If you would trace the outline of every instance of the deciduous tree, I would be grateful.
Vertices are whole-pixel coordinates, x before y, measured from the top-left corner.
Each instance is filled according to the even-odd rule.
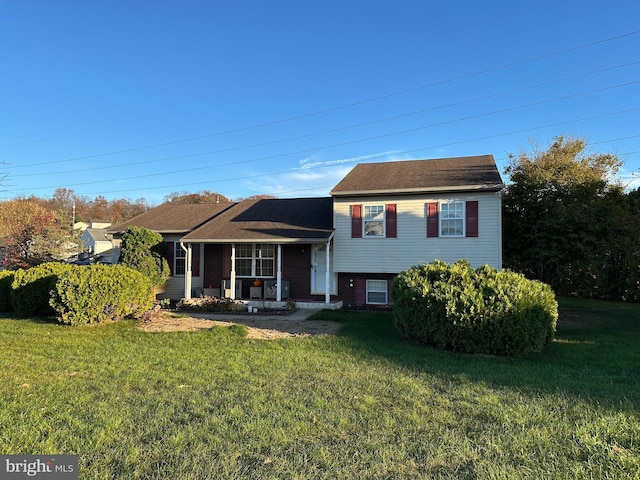
[[[622,163],[614,154],[587,153],[587,143],[581,139],[556,137],[547,150],[511,155],[511,161],[505,172],[510,178],[504,197],[504,260],[505,266],[552,285],[557,293],[593,297],[627,299],[637,296],[619,277],[620,268],[630,275],[638,276],[638,226],[630,212],[628,199],[621,184],[614,179]]]
[[[28,267],[53,258],[52,252],[46,253],[56,230],[56,216],[55,212],[40,205],[36,201],[29,199],[17,199],[0,203],[0,238],[4,238],[5,248],[4,262],[6,268]]]
[[[169,194],[164,197],[164,203],[183,204],[192,204],[215,203],[228,203],[232,201],[225,196],[219,193],[206,190],[198,193],[176,192]]]

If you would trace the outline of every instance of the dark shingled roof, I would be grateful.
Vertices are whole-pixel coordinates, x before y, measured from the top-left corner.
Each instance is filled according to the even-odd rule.
[[[266,199],[242,201],[184,237],[184,241],[221,243],[233,241],[244,242],[254,241],[259,242],[290,242],[328,239],[333,231],[333,202],[331,197],[324,198]]]
[[[159,233],[185,233],[190,231],[234,205],[233,203],[207,204],[177,204],[165,203],[122,223],[112,226],[107,229],[110,233],[117,233],[124,232],[128,226],[137,226],[144,227]]]
[[[358,164],[336,185],[330,193],[335,196],[432,192],[441,191],[488,190],[499,190],[503,187],[503,183],[492,155],[480,156],[376,163]]]

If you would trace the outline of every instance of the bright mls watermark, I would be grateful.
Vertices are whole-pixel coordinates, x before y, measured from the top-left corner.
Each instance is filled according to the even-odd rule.
[[[0,479],[5,480],[32,479],[61,480],[78,480],[78,455],[0,455]]]

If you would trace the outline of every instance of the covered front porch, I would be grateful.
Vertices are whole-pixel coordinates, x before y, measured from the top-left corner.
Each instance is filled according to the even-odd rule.
[[[220,296],[234,299],[263,302],[285,302],[291,299],[309,299],[313,302],[321,301],[326,305],[332,304],[331,296],[337,294],[337,278],[333,271],[332,246],[333,241],[332,202],[331,198],[309,198],[305,199],[265,199],[244,201],[227,210],[181,238],[180,242],[185,258],[184,294],[187,299],[196,288],[220,288]],[[194,266],[198,274],[193,275]],[[254,280],[261,284],[253,285]]]
[[[298,242],[280,243],[234,243],[228,244],[212,243],[189,243],[181,242],[185,257],[184,284],[184,298],[207,296],[240,300],[249,305],[258,307],[265,304],[284,305],[295,302],[298,308],[317,308],[321,304],[331,307],[339,304],[337,297],[337,277],[333,270],[332,234],[321,242],[305,243]]]

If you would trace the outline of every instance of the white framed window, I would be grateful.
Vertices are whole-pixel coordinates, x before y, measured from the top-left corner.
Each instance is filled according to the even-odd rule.
[[[253,252],[253,245],[249,244],[240,244],[236,245],[235,254],[235,258],[236,266],[235,264],[236,275],[242,277],[247,277],[252,276]]]
[[[380,280],[366,279],[366,304],[387,304],[387,280]]]
[[[180,242],[176,241],[174,245],[174,275],[179,276],[184,276],[186,271],[186,254],[185,250],[181,247]]]
[[[237,277],[266,277],[271,278],[274,274],[275,250],[273,244],[240,244],[236,246],[235,257],[236,263],[235,268]]]
[[[254,277],[273,277],[274,271],[274,260],[275,256],[273,244],[256,244],[255,247]]]
[[[460,237],[464,236],[464,214],[465,202],[461,201],[453,201],[449,202],[444,202],[440,204],[440,235],[444,237]]]
[[[365,205],[363,215],[363,237],[385,237],[385,205]]]

